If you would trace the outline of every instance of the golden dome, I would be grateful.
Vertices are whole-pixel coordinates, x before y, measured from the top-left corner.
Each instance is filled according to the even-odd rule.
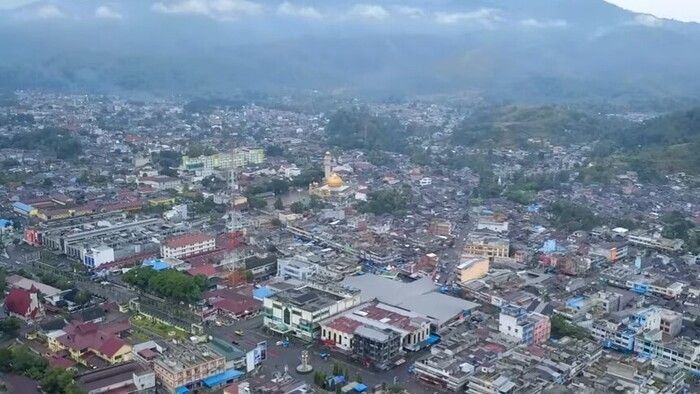
[[[342,178],[335,173],[332,173],[326,180],[326,184],[328,187],[335,188],[339,188],[343,186],[343,182]]]

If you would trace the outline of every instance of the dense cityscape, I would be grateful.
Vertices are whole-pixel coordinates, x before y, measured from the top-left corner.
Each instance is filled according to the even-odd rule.
[[[700,63],[700,0],[0,0],[0,394],[571,394],[700,394]]]
[[[520,393],[559,392],[678,392],[699,389],[693,377],[700,369],[697,223],[699,219],[697,177],[677,171],[656,182],[624,166],[605,173],[594,168],[603,160],[597,152],[605,137],[590,143],[535,136],[512,143],[455,144],[465,133],[465,119],[485,106],[479,101],[444,103],[417,100],[399,104],[335,103],[340,109],[328,112],[212,101],[133,101],[113,97],[19,92],[5,101],[1,115],[3,269],[2,369],[13,373],[6,383],[23,393],[37,383],[48,392],[160,392],[293,393],[326,391]],[[628,122],[626,127],[647,127],[645,114],[607,114],[600,121]]]

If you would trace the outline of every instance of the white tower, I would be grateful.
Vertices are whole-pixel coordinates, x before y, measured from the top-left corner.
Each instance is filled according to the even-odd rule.
[[[330,152],[326,152],[324,158],[324,175],[325,179],[328,179],[332,174],[332,157]]]

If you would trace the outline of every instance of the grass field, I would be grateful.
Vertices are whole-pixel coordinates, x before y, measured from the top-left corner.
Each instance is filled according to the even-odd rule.
[[[149,334],[153,334],[165,339],[186,339],[191,335],[187,332],[171,325],[152,319],[146,315],[136,314],[129,319],[132,326],[142,330]]]

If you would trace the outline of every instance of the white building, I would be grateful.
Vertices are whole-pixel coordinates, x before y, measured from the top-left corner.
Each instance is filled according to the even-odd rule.
[[[293,256],[293,257],[278,259],[278,267],[277,276],[287,278],[295,279],[301,281],[307,281],[318,272],[318,266],[302,256]]]
[[[97,268],[104,264],[110,263],[115,261],[115,256],[114,249],[106,245],[99,245],[101,246],[92,247],[88,249],[84,249],[83,253],[83,257],[82,261],[85,266],[91,269]]]
[[[359,294],[338,294],[308,286],[298,288],[294,288],[279,292],[263,299],[264,313],[264,325],[274,331],[284,335],[292,335],[308,341],[312,341],[320,336],[321,331],[319,323],[323,320],[358,305],[360,301]]]
[[[215,249],[216,247],[214,238],[205,234],[200,233],[198,234],[186,234],[167,239],[162,244],[160,250],[161,257],[166,258],[172,257],[181,258],[195,255],[207,252]]]

